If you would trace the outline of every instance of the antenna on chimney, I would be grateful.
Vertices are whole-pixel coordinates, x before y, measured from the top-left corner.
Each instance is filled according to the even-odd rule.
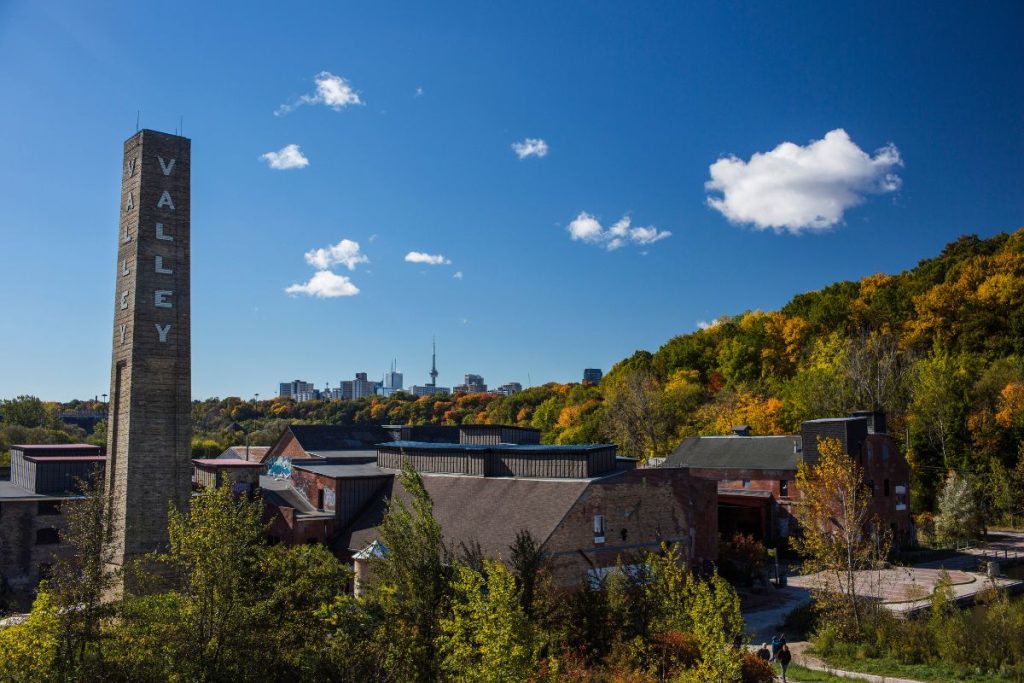
[[[137,110],[136,130],[136,134],[139,130],[140,124],[140,110]]]

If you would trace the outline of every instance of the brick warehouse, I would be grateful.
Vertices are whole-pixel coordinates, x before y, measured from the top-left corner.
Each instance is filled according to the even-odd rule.
[[[695,477],[685,469],[635,470],[635,461],[616,457],[614,446],[603,444],[572,446],[540,446],[537,430],[503,426],[347,428],[305,425],[291,427],[267,453],[267,474],[260,478],[272,540],[291,544],[317,542],[328,544],[339,557],[349,562],[363,551],[378,545],[378,529],[390,498],[408,499],[396,476],[405,458],[422,476],[447,544],[454,548],[479,546],[487,557],[506,558],[518,532],[526,530],[540,543],[557,582],[574,587],[585,577],[602,577],[621,558],[646,550],[657,550],[662,542],[679,543],[689,566],[702,569],[717,559],[716,483]],[[200,463],[205,470],[218,467],[215,459]],[[377,445],[367,448],[365,439],[383,437]],[[413,440],[422,435],[432,440]]]
[[[909,506],[909,465],[895,441],[887,432],[884,413],[863,411],[844,418],[825,418],[803,422],[800,435],[754,436],[744,427],[735,428],[731,436],[687,437],[665,461],[663,468],[685,467],[694,475],[718,482],[718,528],[726,539],[736,533],[750,534],[769,545],[783,544],[789,535],[797,531],[796,521],[792,513],[793,506],[799,504],[800,494],[794,483],[799,463],[814,464],[818,458],[817,443],[819,438],[835,438],[864,471],[864,481],[872,493],[869,510],[892,535],[894,546],[900,547],[913,540],[913,529]]]
[[[0,601],[22,610],[27,609],[34,595],[34,590],[40,579],[45,578],[50,567],[68,548],[61,540],[61,531],[64,526],[61,505],[66,500],[80,498],[77,480],[87,480],[95,473],[102,473],[105,461],[101,448],[86,444],[61,445],[16,445],[11,447],[11,480],[0,480]]]

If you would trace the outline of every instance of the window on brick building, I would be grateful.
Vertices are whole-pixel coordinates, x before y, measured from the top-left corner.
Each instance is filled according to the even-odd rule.
[[[46,515],[59,515],[61,512],[61,503],[58,501],[46,501],[37,503],[37,514],[41,516]]]
[[[866,484],[871,495],[874,495],[875,491],[874,482],[873,480],[868,480],[867,479]]]
[[[600,514],[595,514],[593,520],[594,543],[603,543],[605,540],[605,535],[604,516]]]
[[[36,530],[36,545],[41,545],[56,544],[60,542],[59,533],[58,529],[54,528],[44,528]]]
[[[779,481],[779,485],[780,497],[788,497],[789,493],[788,492],[788,480],[783,479]]]
[[[749,479],[743,479],[742,482],[742,486],[745,490],[750,488],[750,483],[751,483]]]
[[[888,497],[890,494],[890,483],[888,479],[884,479],[884,496]]]
[[[44,581],[49,580],[52,576],[52,563],[40,563],[38,567],[38,575],[40,581]]]

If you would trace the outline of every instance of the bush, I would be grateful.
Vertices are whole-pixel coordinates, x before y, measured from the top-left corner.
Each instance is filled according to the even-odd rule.
[[[812,637],[812,644],[815,652],[826,658],[835,652],[837,642],[839,641],[839,631],[837,627],[829,623],[825,623],[818,626]]]
[[[742,683],[773,683],[775,676],[774,672],[770,664],[756,655],[748,652],[744,656],[742,664]]]
[[[731,581],[749,584],[761,573],[764,567],[766,555],[765,546],[751,535],[737,533],[729,541],[720,543],[719,554],[720,572],[723,577]]]

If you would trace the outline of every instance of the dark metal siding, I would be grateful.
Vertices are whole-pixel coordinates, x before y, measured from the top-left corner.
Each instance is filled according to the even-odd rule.
[[[371,500],[375,499],[377,493],[388,479],[388,477],[375,478],[339,479],[338,484],[336,506],[336,512],[339,528],[346,526],[356,517]]]

